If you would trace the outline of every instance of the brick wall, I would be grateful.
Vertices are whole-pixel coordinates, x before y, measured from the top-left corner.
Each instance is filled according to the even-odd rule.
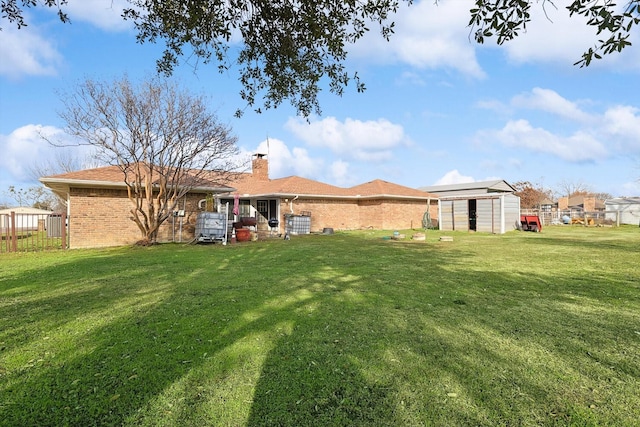
[[[311,232],[321,231],[325,228],[332,228],[336,230],[370,229],[382,229],[386,230],[422,228],[422,220],[427,208],[426,201],[391,200],[387,199],[365,200],[307,199],[300,199],[293,201],[293,214],[299,214],[303,211],[311,211]],[[290,204],[283,199],[281,203],[281,214],[291,214]],[[433,200],[431,205],[430,212],[432,218],[437,218],[437,201]],[[284,224],[284,217],[281,215],[280,222]]]
[[[332,228],[336,230],[375,229],[393,230],[418,229],[422,228],[422,219],[427,208],[426,201],[416,201],[381,199],[371,200],[306,199],[301,198],[291,202],[280,199],[280,225],[284,231],[284,214],[290,213],[290,206],[293,206],[293,214],[299,214],[303,211],[311,211],[311,232],[320,232],[325,228]],[[130,212],[132,205],[125,190],[72,188],[70,192],[71,215],[69,219],[70,248],[82,248],[130,245],[141,239],[142,235],[136,224],[132,221]],[[185,205],[181,202],[176,209],[184,209],[186,215],[182,218],[169,218],[163,225],[158,234],[158,242],[178,241],[187,242],[193,240],[199,201],[205,198],[205,194],[192,194],[187,196]],[[433,200],[430,210],[431,218],[437,218],[437,201]]]
[[[584,211],[589,212],[597,211],[596,210],[596,198],[594,197],[585,197],[583,200],[583,207]]]
[[[269,181],[269,176],[268,161],[263,154],[258,154],[253,157],[252,163],[252,173],[253,177],[261,181]]]
[[[569,199],[565,196],[566,197],[559,197],[557,202],[558,204],[558,210],[567,210],[568,208]]]
[[[125,190],[71,188],[70,193],[70,201],[69,236],[71,248],[84,248],[129,245],[134,243],[142,238],[142,234],[136,224],[129,218],[133,217],[130,212],[133,205],[129,200]],[[193,239],[198,208],[198,201],[205,198],[205,194],[194,194],[187,197],[185,206],[182,201],[176,209],[184,209],[186,215],[182,219],[182,228],[180,228],[180,218],[170,218],[162,225],[158,235],[158,242],[175,241],[187,242]]]

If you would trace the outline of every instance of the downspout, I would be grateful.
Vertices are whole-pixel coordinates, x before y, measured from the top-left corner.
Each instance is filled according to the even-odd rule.
[[[71,231],[70,227],[71,207],[71,201],[70,192],[67,192],[66,197],[67,198],[66,205],[66,215],[65,222],[61,226],[65,228],[65,232],[63,234],[64,238],[63,247],[69,249],[71,245]]]
[[[290,213],[293,214],[294,212],[293,207],[293,203],[297,198],[298,200],[299,195],[296,195],[290,202]]]

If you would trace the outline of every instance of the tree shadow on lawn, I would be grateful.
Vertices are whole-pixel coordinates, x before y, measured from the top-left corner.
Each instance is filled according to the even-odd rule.
[[[592,313],[582,310],[571,294],[545,293],[547,278],[486,272],[467,272],[462,276],[452,276],[449,271],[438,271],[438,265],[463,264],[466,254],[433,255],[427,266],[429,274],[415,275],[411,282],[401,279],[391,286],[394,276],[382,275],[362,277],[323,299],[322,315],[328,325],[320,332],[317,324],[298,323],[294,334],[282,338],[268,356],[255,392],[249,425],[551,425],[579,424],[626,425],[638,416],[627,413],[628,404],[634,407],[637,399],[616,403],[622,396],[636,395],[640,388],[633,352],[618,349],[620,341],[611,339],[610,330],[627,329],[625,343],[632,346],[634,341],[629,329],[635,317],[633,310]],[[572,286],[588,278],[556,275],[553,287]],[[623,362],[615,365],[594,359],[595,352],[620,358]],[[330,322],[336,312],[348,324],[338,328]],[[331,293],[337,279],[320,282],[325,292]],[[602,304],[595,298],[582,303],[602,308]],[[610,382],[619,380],[627,384],[614,386]],[[346,296],[357,290],[359,297]]]
[[[111,274],[126,273],[127,253],[112,256],[107,264],[96,265],[89,259],[75,261],[78,271],[94,270],[92,285],[79,292],[71,286],[70,293],[22,303],[3,315],[24,312],[23,322],[42,325],[42,332],[21,341],[21,349],[2,349],[2,359],[18,351],[40,352],[18,367],[2,373],[0,425],[421,425],[433,422],[442,425],[532,424],[579,416],[564,400],[560,376],[570,372],[569,384],[580,386],[595,381],[584,371],[575,372],[572,366],[595,361],[556,349],[543,333],[551,307],[560,320],[565,309],[543,296],[539,310],[522,310],[540,280],[489,272],[451,274],[450,266],[463,265],[468,254],[417,246],[392,247],[378,243],[357,246],[373,264],[363,265],[349,258],[354,244],[325,246],[308,241],[322,250],[303,258],[303,246],[248,246],[227,251],[185,251],[188,261],[132,272],[132,277],[115,290],[109,288]],[[538,378],[528,375],[527,368],[547,363],[556,363]],[[505,305],[492,300],[507,288],[514,289]],[[248,269],[258,267],[266,281],[257,283]],[[46,337],[63,344],[55,355],[49,349]],[[51,309],[63,311],[51,325],[46,322]],[[519,335],[508,327],[516,322],[529,334]],[[576,391],[577,406],[586,403],[586,392]],[[492,283],[500,292],[486,291],[486,283]],[[78,337],[75,321],[86,328]],[[154,265],[151,256],[141,264]],[[553,340],[563,340],[560,332]]]

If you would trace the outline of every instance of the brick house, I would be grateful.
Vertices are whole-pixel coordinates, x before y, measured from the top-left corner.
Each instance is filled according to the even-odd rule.
[[[195,188],[185,197],[180,206],[185,215],[166,222],[159,234],[159,241],[189,241],[193,239],[197,214],[203,210],[203,202],[208,195],[214,195],[218,210],[228,206],[232,207],[237,197],[239,214],[233,215],[231,207],[227,213],[229,222],[237,221],[239,217],[252,217],[256,219],[256,229],[259,233],[273,233],[267,222],[271,219],[277,219],[278,225],[275,231],[280,234],[286,230],[286,220],[292,216],[304,216],[309,220],[309,232],[321,232],[327,227],[335,230],[370,229],[400,229],[421,228],[424,215],[428,210],[432,218],[437,217],[438,202],[436,195],[381,180],[376,180],[349,188],[343,188],[296,176],[274,179],[269,179],[268,162],[265,155],[257,154],[252,158],[252,172],[236,174],[226,185],[217,185],[216,175],[207,177],[211,185]],[[134,243],[139,237],[139,231],[129,216],[130,205],[121,173],[117,167],[105,167],[40,178],[41,182],[68,201],[70,248],[125,245]]]
[[[69,230],[69,248],[83,248],[128,245],[136,242],[141,238],[139,229],[131,219],[131,202],[128,198],[123,172],[116,166],[107,166],[39,178],[41,182],[60,197],[66,200]],[[172,218],[164,223],[158,234],[158,241],[187,241],[193,238],[195,219],[201,203],[209,194],[228,193],[234,189],[230,187],[204,181],[201,185],[193,188],[177,207],[184,212],[184,216]]]
[[[575,195],[570,197],[562,197],[558,198],[558,210],[564,211],[583,212],[596,212],[605,210],[605,205],[604,200],[599,199],[594,196],[588,195]]]

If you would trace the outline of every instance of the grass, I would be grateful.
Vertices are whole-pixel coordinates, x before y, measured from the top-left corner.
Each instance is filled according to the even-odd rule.
[[[515,232],[502,235],[428,232],[426,241],[389,241],[382,232],[337,233],[231,245],[193,246],[170,244],[155,247],[3,254],[0,260],[0,425],[251,426],[361,425],[374,426],[442,426],[635,425],[640,417],[640,230],[636,227],[607,228],[547,227],[540,233]],[[442,234],[454,236],[454,242],[437,241]]]

